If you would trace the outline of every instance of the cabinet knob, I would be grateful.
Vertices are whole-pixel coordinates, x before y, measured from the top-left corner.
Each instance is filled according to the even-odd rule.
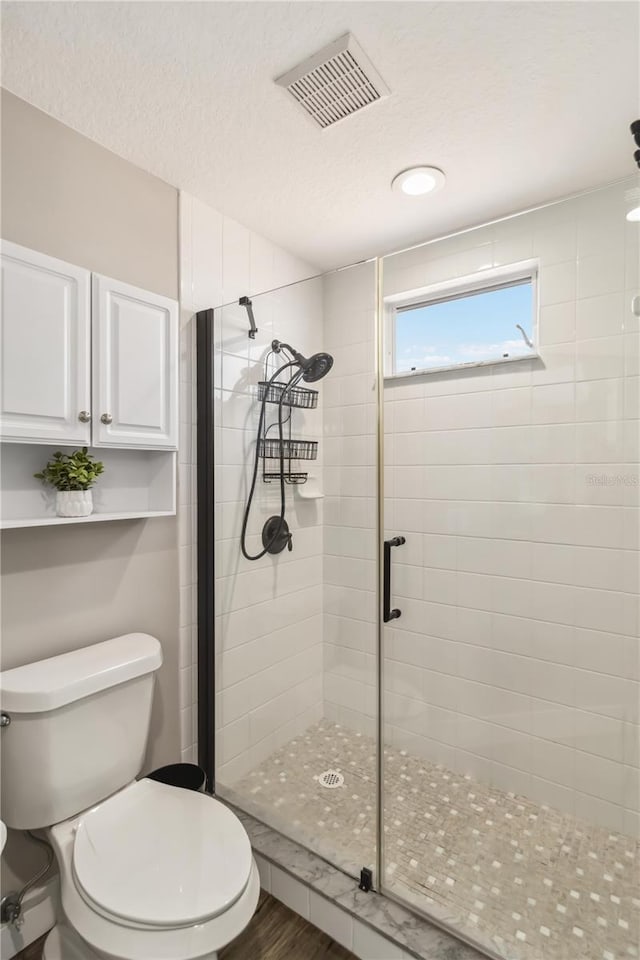
[[[107,413],[103,413],[100,419],[102,423],[106,425],[108,425],[112,423],[112,416]]]
[[[83,423],[89,423],[91,420],[91,412],[83,410],[78,413],[78,420]]]

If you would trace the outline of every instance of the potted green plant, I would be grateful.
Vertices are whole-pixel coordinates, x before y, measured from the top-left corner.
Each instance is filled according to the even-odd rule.
[[[62,517],[87,517],[93,512],[93,505],[91,487],[104,471],[104,465],[88,453],[88,448],[84,447],[70,454],[56,453],[40,473],[33,474],[35,478],[56,488],[56,514]]]

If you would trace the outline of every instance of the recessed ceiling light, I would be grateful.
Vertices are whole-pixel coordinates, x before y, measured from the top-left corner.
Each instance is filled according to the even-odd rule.
[[[628,211],[626,215],[626,219],[631,222],[640,222],[640,206],[637,206]]]
[[[445,184],[445,175],[440,169],[428,166],[416,166],[402,171],[396,175],[392,181],[391,188],[396,191],[412,197],[421,196],[435,192]]]

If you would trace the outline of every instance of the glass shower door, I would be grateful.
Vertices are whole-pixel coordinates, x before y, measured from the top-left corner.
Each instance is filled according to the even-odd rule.
[[[216,399],[217,505],[216,541],[216,790],[221,796],[358,877],[362,867],[374,867],[377,829],[376,772],[376,514],[374,350],[375,328],[375,264],[367,263],[250,297],[257,335],[249,339],[247,310],[237,302],[217,310]],[[279,412],[283,412],[286,520],[291,537],[279,553],[264,552],[264,524],[272,518],[278,528],[281,506]],[[283,365],[300,354],[306,357],[319,352],[331,353],[334,365],[319,381],[300,380],[280,408],[283,385],[300,367]],[[254,494],[241,552],[242,528],[259,443]],[[278,369],[283,371],[271,386],[265,386]],[[262,426],[261,404],[266,393]]]
[[[638,571],[640,470],[638,465],[639,415],[638,225],[624,220],[630,181],[384,259],[385,387],[385,539],[405,538],[391,549],[391,606],[402,612],[383,626],[383,887],[389,892],[496,956],[534,960],[611,960],[639,955],[639,861]],[[533,300],[529,323],[521,311],[489,316],[464,297],[526,275],[532,280]],[[394,326],[400,310],[428,305],[403,340]]]

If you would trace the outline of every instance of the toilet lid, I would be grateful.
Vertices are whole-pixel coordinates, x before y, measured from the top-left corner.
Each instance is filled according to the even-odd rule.
[[[250,878],[252,855],[248,835],[237,817],[221,803],[206,795],[144,779],[135,783],[83,816],[77,828],[73,856],[74,877],[80,890],[98,909],[127,923],[164,927],[189,926],[213,917],[229,908],[243,892]]]

